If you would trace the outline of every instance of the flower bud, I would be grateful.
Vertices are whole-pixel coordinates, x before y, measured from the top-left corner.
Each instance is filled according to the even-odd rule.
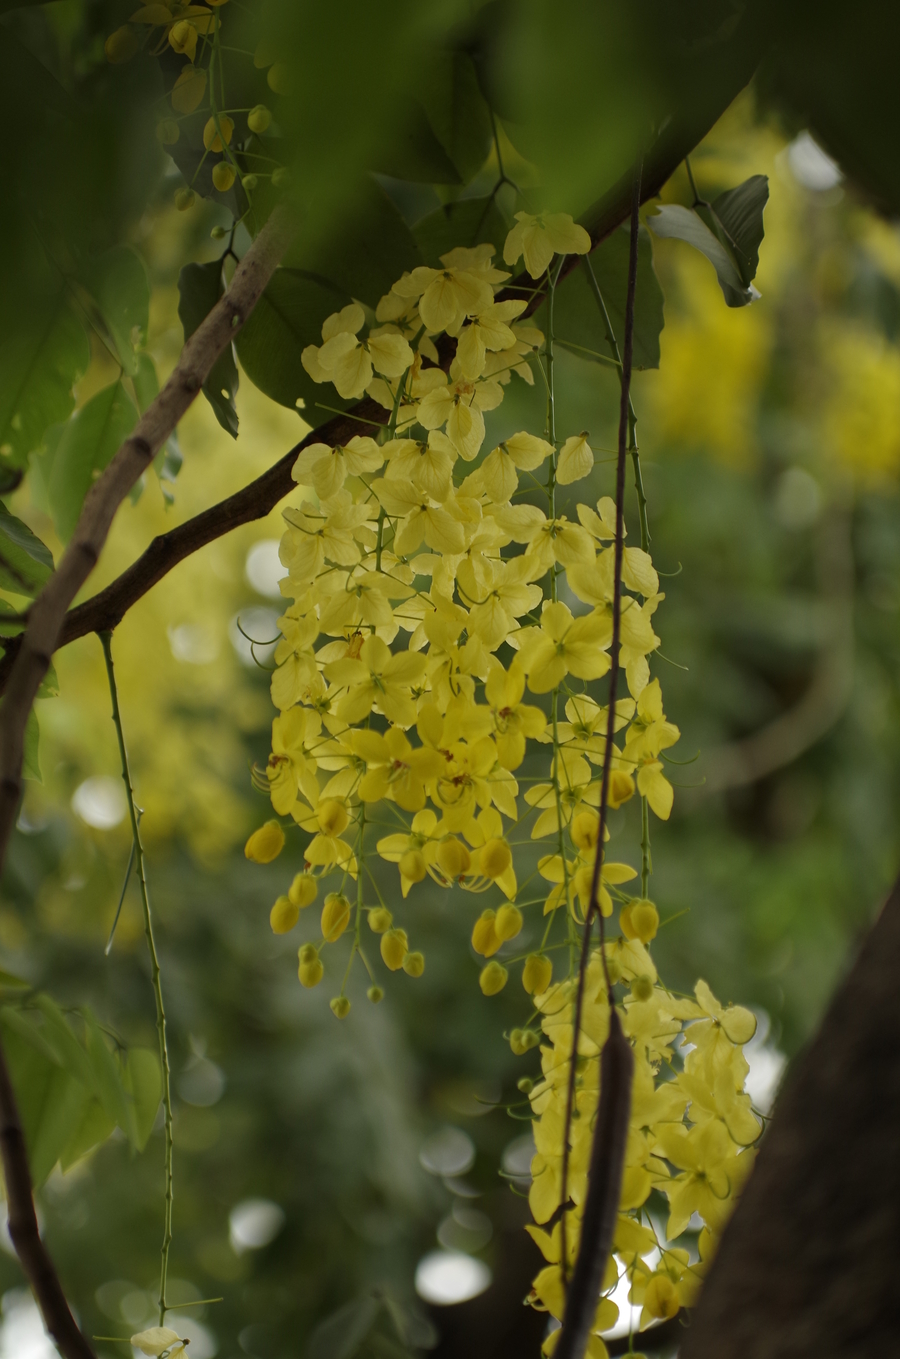
[[[502,942],[497,935],[495,927],[496,913],[491,909],[485,909],[474,925],[471,940],[472,946],[475,951],[486,957],[492,956],[501,946]]]
[[[381,956],[387,967],[392,971],[398,970],[402,967],[408,951],[408,938],[405,930],[398,928],[392,928],[382,935],[380,947]]]
[[[653,1274],[647,1284],[644,1296],[644,1309],[651,1317],[661,1319],[674,1317],[680,1309],[680,1304],[676,1287],[668,1276],[664,1274]]]
[[[310,873],[297,873],[294,878],[289,888],[288,893],[289,898],[300,910],[312,904],[317,895],[317,884],[315,878]]]
[[[228,234],[224,227],[216,225],[211,230],[210,235],[213,240],[222,240]]]
[[[510,847],[504,840],[495,838],[487,841],[479,850],[478,859],[480,870],[487,877],[495,879],[503,875],[510,866],[512,861],[512,856]]]
[[[485,966],[479,977],[479,985],[484,995],[491,996],[496,994],[504,988],[508,979],[508,973],[506,968],[496,961],[491,961]]]
[[[383,988],[376,984],[372,984],[367,991],[367,997],[372,1003],[377,1004],[383,999],[384,995]]]
[[[343,1019],[350,1013],[351,1003],[348,997],[342,995],[331,999],[329,1003],[332,1011],[337,1019]]]
[[[242,182],[242,186],[247,194],[254,192],[258,186],[258,177],[254,174],[250,174],[243,177]]]
[[[185,114],[193,112],[203,100],[206,91],[207,75],[205,69],[189,66],[178,76],[171,93],[171,101],[173,110],[178,113]]]
[[[139,49],[139,41],[137,35],[128,25],[124,25],[113,32],[106,40],[103,48],[108,61],[112,64],[122,64],[131,59]]]
[[[195,200],[195,194],[190,188],[182,187],[175,191],[174,200],[176,208],[180,211],[185,211],[191,208]]]
[[[454,836],[440,842],[437,851],[437,861],[441,870],[448,878],[455,879],[467,873],[471,865],[471,855],[467,846]]]
[[[212,180],[215,188],[221,192],[227,192],[232,186],[236,176],[234,167],[226,161],[221,161],[214,166],[212,173]]]
[[[632,797],[635,792],[635,785],[632,776],[624,770],[611,770],[610,775],[608,802],[609,807],[614,810]]]
[[[530,1095],[530,1094],[534,1087],[534,1082],[532,1078],[525,1076],[517,1080],[517,1089],[525,1095]]]
[[[279,934],[287,933],[295,927],[299,918],[299,909],[290,899],[288,895],[281,895],[276,900],[270,912],[270,924],[274,933]]]
[[[259,104],[250,110],[247,120],[250,130],[255,133],[260,134],[266,131],[270,124],[272,119],[271,111],[263,104]]]
[[[497,937],[504,942],[515,938],[521,931],[523,924],[523,917],[521,911],[513,904],[503,904],[497,912],[494,925]]]
[[[539,1035],[531,1029],[514,1029],[510,1034],[510,1046],[514,1055],[523,1055],[538,1045],[540,1041]]]
[[[552,963],[550,959],[539,954],[531,954],[526,958],[522,976],[522,984],[527,993],[539,995],[546,991],[552,981]]]
[[[290,173],[286,167],[279,167],[272,173],[271,180],[272,186],[277,189],[286,185],[289,181],[290,177]]]
[[[422,850],[409,850],[401,858],[399,862],[400,873],[405,878],[415,883],[423,880],[427,872],[426,862]]]
[[[324,972],[324,968],[315,945],[309,943],[302,946],[298,952],[299,965],[298,970],[298,977],[303,986],[307,988],[315,987],[322,979]]]
[[[317,820],[322,833],[329,836],[339,836],[347,826],[349,822],[349,815],[345,804],[341,801],[329,798],[319,802],[316,811]]]
[[[234,123],[232,119],[226,115],[218,115],[218,125],[215,117],[210,117],[204,126],[203,135],[203,144],[206,149],[213,152],[222,152],[225,145],[230,144],[233,135]]]
[[[590,850],[596,846],[599,827],[599,818],[593,810],[581,809],[573,816],[570,828],[570,835],[573,843],[579,850]]]
[[[407,953],[403,960],[403,970],[410,976],[415,978],[419,977],[424,973],[425,963],[424,955],[419,951]]]
[[[642,1002],[649,1000],[653,993],[653,981],[648,975],[641,975],[633,978],[631,982],[630,988],[632,996],[637,1000]]]
[[[158,123],[156,127],[156,135],[161,144],[166,146],[173,145],[178,142],[180,134],[179,124],[173,119],[165,119]]]
[[[656,935],[659,924],[659,917],[655,905],[648,900],[636,899],[628,903],[620,913],[620,927],[625,937],[632,940],[636,939],[645,944],[650,942]]]
[[[273,861],[281,852],[285,843],[284,833],[279,823],[275,820],[269,820],[252,834],[246,843],[244,852],[247,859],[260,864],[266,864]]]
[[[393,920],[391,912],[386,907],[379,907],[369,910],[368,920],[369,926],[372,931],[377,934],[384,934],[391,927]]]
[[[351,911],[350,903],[347,897],[339,893],[329,893],[325,899],[321,916],[321,931],[327,942],[335,942],[343,933],[349,924]]]
[[[187,56],[192,63],[196,53],[198,31],[188,19],[182,19],[171,25],[168,34],[168,41],[175,52]]]
[[[290,72],[285,62],[275,62],[268,71],[267,82],[270,88],[277,94],[286,94],[290,87]]]

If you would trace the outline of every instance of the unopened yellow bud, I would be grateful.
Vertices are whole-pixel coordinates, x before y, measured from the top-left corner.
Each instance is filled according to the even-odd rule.
[[[276,900],[270,912],[270,924],[274,933],[279,934],[287,933],[295,927],[299,918],[299,908],[290,899],[288,895],[281,895]]]
[[[523,924],[523,917],[521,911],[513,904],[504,904],[497,911],[494,926],[497,937],[504,942],[515,938],[521,931]]]
[[[190,62],[194,62],[198,35],[198,31],[189,20],[182,19],[172,25],[169,30],[168,37],[169,43],[176,52],[187,56]]]
[[[252,834],[246,843],[244,852],[247,859],[260,864],[266,864],[273,861],[281,852],[285,843],[284,833],[279,823],[273,819],[265,823]]]
[[[271,180],[272,186],[277,189],[286,185],[289,181],[290,177],[290,173],[286,167],[279,167],[272,173]]]
[[[131,59],[139,49],[139,40],[133,29],[126,25],[114,31],[105,41],[104,50],[108,61],[112,64],[122,64]]]
[[[315,878],[310,873],[298,873],[294,878],[288,890],[288,895],[291,901],[300,909],[308,907],[315,899],[317,895],[317,884]]]
[[[267,82],[270,88],[277,94],[287,94],[291,85],[289,67],[283,62],[275,62],[268,71]]]
[[[530,954],[525,961],[522,977],[523,986],[527,993],[539,995],[546,991],[552,981],[552,963],[550,959],[539,954]]]
[[[213,240],[222,240],[228,234],[223,226],[215,226],[210,230],[210,235]]]
[[[653,903],[647,900],[638,899],[629,902],[620,914],[620,928],[627,939],[639,939],[642,943],[649,943],[656,935],[659,924],[659,915]]]
[[[593,810],[582,809],[572,818],[570,833],[573,844],[580,850],[590,850],[596,846],[599,828],[599,818]]]
[[[218,116],[218,127],[215,117],[210,117],[204,127],[203,134],[203,144],[206,149],[215,152],[220,152],[224,149],[224,145],[230,144],[233,134],[234,126],[233,119],[223,114]]]
[[[372,984],[367,991],[367,998],[374,1004],[380,1003],[384,996],[383,988],[376,984]]]
[[[532,1078],[526,1076],[519,1079],[516,1084],[519,1091],[529,1096],[534,1087],[534,1082]]]
[[[250,130],[255,133],[260,134],[267,130],[272,120],[272,115],[269,109],[263,104],[259,104],[250,110],[247,120]]]
[[[190,66],[183,70],[177,79],[171,93],[171,101],[173,109],[176,113],[187,114],[193,112],[203,100],[206,90],[207,74],[205,69]]]
[[[662,1319],[674,1317],[680,1309],[680,1304],[676,1287],[668,1276],[664,1274],[655,1274],[650,1279],[647,1284],[644,1296],[644,1307],[651,1317]]]
[[[195,194],[190,188],[182,187],[175,191],[174,200],[176,208],[180,211],[185,211],[191,208],[195,200]]]
[[[212,180],[215,188],[221,192],[227,192],[232,186],[236,178],[236,174],[233,166],[225,161],[221,161],[214,166],[212,173]]]
[[[405,930],[398,928],[391,928],[382,935],[380,949],[382,958],[388,968],[392,971],[398,970],[402,967],[408,951],[408,938]]]
[[[403,970],[410,976],[415,978],[419,977],[424,973],[425,963],[424,955],[419,951],[407,953],[403,960]]]
[[[467,873],[471,865],[471,855],[466,845],[454,836],[440,842],[437,851],[437,861],[440,868],[446,877],[455,879]]]
[[[251,194],[258,186],[258,177],[253,174],[243,176],[242,185],[246,193]]]
[[[653,981],[648,975],[641,975],[633,978],[630,987],[631,993],[637,1001],[647,1001],[653,995]]]
[[[479,852],[479,866],[482,873],[487,877],[495,879],[501,876],[510,867],[512,860],[511,848],[504,840],[495,838],[487,841],[481,848]]]
[[[630,774],[622,770],[611,770],[610,777],[608,803],[611,809],[616,809],[634,795],[635,791],[634,780]]]
[[[370,929],[377,934],[383,934],[390,929],[393,921],[392,913],[386,907],[377,907],[369,911],[368,921]]]
[[[350,1000],[345,996],[339,996],[331,999],[329,1003],[332,1011],[338,1019],[343,1019],[349,1014],[351,1006]]]
[[[479,977],[479,985],[484,995],[492,996],[500,992],[506,985],[508,978],[508,970],[496,961],[490,961],[482,971]]]
[[[501,947],[502,941],[497,935],[495,926],[496,914],[493,909],[485,909],[474,925],[471,940],[472,946],[475,951],[486,957],[491,957]]]
[[[324,974],[324,968],[316,948],[313,944],[309,943],[302,946],[298,952],[299,965],[298,970],[299,980],[305,988],[312,988],[319,984]]]
[[[399,867],[401,875],[413,882],[419,882],[425,878],[427,871],[426,861],[421,850],[409,850],[400,858]]]
[[[339,836],[342,830],[346,830],[349,823],[349,814],[344,804],[335,798],[325,798],[324,802],[320,802],[315,812],[315,818],[318,822],[318,827],[325,836]],[[230,175],[233,182],[235,175]]]
[[[327,942],[334,942],[341,936],[349,924],[351,909],[350,903],[347,897],[339,893],[329,893],[325,899],[321,916],[321,931]]]
[[[162,145],[173,145],[178,142],[180,134],[179,124],[173,119],[165,119],[158,123],[156,127],[156,136]]]
[[[514,1055],[523,1055],[538,1045],[540,1041],[539,1035],[531,1029],[514,1029],[510,1034],[510,1046]]]

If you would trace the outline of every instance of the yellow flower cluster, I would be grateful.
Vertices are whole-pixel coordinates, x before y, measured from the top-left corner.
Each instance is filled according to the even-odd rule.
[[[722,1007],[704,981],[698,982],[694,999],[675,998],[660,983],[648,950],[639,940],[623,938],[606,945],[610,980],[630,987],[618,1009],[624,1031],[633,1046],[635,1064],[630,1125],[617,1226],[588,1350],[591,1359],[605,1359],[607,1351],[600,1334],[615,1325],[619,1310],[610,1295],[624,1275],[631,1303],[641,1306],[640,1327],[677,1314],[681,1307],[693,1305],[720,1233],[753,1162],[752,1146],[762,1130],[743,1088],[748,1066],[741,1047],[755,1034],[756,1017],[743,1007]],[[541,1049],[543,1079],[529,1090],[536,1146],[529,1203],[536,1225],[527,1228],[547,1262],[534,1281],[529,1302],[561,1321],[565,1303],[561,1223],[563,1144],[573,1036],[573,981],[555,984],[536,998],[545,1042]],[[599,1087],[600,1053],[609,1028],[609,1004],[598,950],[589,961],[577,1061],[566,1192],[565,1243],[569,1276],[578,1250]],[[697,1215],[700,1221],[699,1259],[673,1243]],[[668,1197],[668,1221],[655,1221],[645,1206],[654,1189]],[[553,1331],[544,1344],[544,1354],[551,1355],[558,1335]],[[683,1067],[672,1079],[671,1070],[681,1056]],[[542,1225],[556,1218],[551,1232]]]

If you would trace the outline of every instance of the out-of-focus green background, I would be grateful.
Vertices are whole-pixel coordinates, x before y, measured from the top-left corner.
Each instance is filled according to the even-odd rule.
[[[900,236],[862,204],[807,136],[790,139],[755,112],[751,96],[741,99],[692,158],[699,189],[707,198],[755,173],[771,176],[755,304],[726,310],[711,266],[680,242],[653,240],[654,263],[666,297],[661,369],[636,375],[634,390],[655,560],[667,593],[657,617],[667,714],[683,731],[669,772],[678,789],[671,822],[653,825],[654,895],[664,922],[654,952],[667,983],[685,991],[702,975],[720,997],[751,1005],[767,1018],[753,1061],[759,1095],[803,1042],[897,869],[900,816],[900,424]],[[185,561],[130,612],[113,638],[123,712],[148,852],[177,1094],[173,1295],[180,1302],[222,1295],[224,1302],[190,1309],[193,1359],[300,1355],[318,1321],[373,1286],[411,1304],[416,1263],[436,1246],[462,1248],[491,1267],[495,1283],[473,1302],[433,1311],[416,1336],[446,1355],[535,1354],[544,1322],[521,1306],[536,1257],[522,1230],[523,1123],[492,1105],[517,1101],[516,1079],[537,1068],[535,1055],[514,1059],[502,1034],[525,1016],[518,987],[485,1000],[468,938],[481,899],[419,888],[400,919],[428,960],[423,978],[394,977],[379,1008],[368,1006],[356,977],[351,1017],[338,1023],[327,1006],[336,975],[312,993],[296,982],[297,936],[273,937],[267,910],[300,864],[301,837],[269,868],[246,863],[241,846],[268,811],[249,774],[269,753],[269,686],[235,623],[263,642],[276,635],[278,512]],[[87,1003],[128,1042],[154,1046],[154,1009],[135,887],[129,888],[111,957],[103,953],[130,850],[100,644],[85,637],[57,656],[60,697],[40,702],[42,783],[29,783],[0,902],[0,964],[72,1006]],[[65,1176],[55,1172],[39,1199],[49,1243],[87,1334],[126,1333],[152,1321],[161,1221],[162,1133],[136,1158],[115,1138]],[[154,481],[120,512],[94,582],[105,585],[157,534],[234,490],[283,454],[307,428],[244,382],[237,397],[242,433],[234,444],[198,402],[180,427],[185,464],[168,510]],[[183,258],[212,259],[215,209],[175,214],[168,184],[133,233],[154,280],[150,349],[165,372],[181,347],[175,278]],[[613,448],[618,393],[612,372],[564,354],[559,362],[561,432],[589,429],[595,450]],[[14,1258],[0,1255],[0,1292],[6,1291],[0,1353],[41,1359]],[[56,549],[51,521],[30,485],[11,505]],[[633,859],[636,807],[614,815],[613,837]],[[99,350],[78,394],[83,401],[112,377]],[[494,417],[508,433],[533,398],[522,389]],[[612,491],[611,463],[599,460],[588,499]],[[680,171],[665,196],[691,202]],[[392,868],[378,866],[386,892],[400,896]]]

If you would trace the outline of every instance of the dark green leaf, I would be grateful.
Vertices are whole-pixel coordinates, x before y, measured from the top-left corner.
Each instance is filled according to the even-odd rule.
[[[380,1303],[369,1294],[352,1300],[319,1324],[310,1337],[306,1351],[308,1359],[351,1359],[356,1354],[371,1328],[379,1312]]]
[[[116,1127],[115,1123],[106,1113],[97,1099],[89,1099],[78,1122],[69,1126],[70,1137],[60,1153],[60,1166],[64,1172],[96,1146],[106,1141]]]
[[[79,280],[89,293],[99,312],[106,330],[125,372],[133,377],[138,372],[138,357],[134,351],[145,341],[149,315],[149,281],[145,264],[139,254],[130,246],[117,246],[86,261],[79,273]]]
[[[136,423],[137,412],[121,381],[100,391],[68,421],[61,431],[49,475],[49,497],[52,514],[60,537],[66,542],[74,530],[86,494],[97,474],[105,468]]]
[[[326,242],[308,247],[301,237],[285,264],[329,281],[339,290],[373,308],[405,271],[412,270],[423,262],[415,237],[381,186],[367,178],[342,217],[342,224]],[[321,336],[317,334],[315,342],[321,342]]]
[[[560,284],[556,293],[554,316],[555,335],[558,343],[572,345],[572,352],[587,360],[596,354],[600,363],[611,360],[602,314],[584,268],[580,264]],[[639,240],[638,271],[635,298],[634,365],[639,369],[658,367],[660,356],[659,337],[664,323],[662,291],[653,268],[651,243],[648,235],[642,228]],[[624,317],[628,267],[629,239],[627,228],[615,232],[590,255],[590,264],[608,312],[621,353],[624,337]],[[536,324],[546,331],[547,308],[545,303],[536,314]]]
[[[474,66],[470,57],[464,52],[445,49],[436,52],[424,62],[420,72],[423,77],[420,97],[433,130],[464,183],[472,179],[483,166],[491,146],[492,132],[490,112],[479,87]]]
[[[134,1141],[134,1106],[124,1086],[119,1064],[107,1045],[105,1038],[93,1014],[85,1009],[84,1014],[87,1032],[87,1049],[90,1059],[100,1101],[107,1115]]]
[[[61,1066],[57,1053],[44,1036],[20,1010],[5,1005],[0,1012],[0,1018],[7,1029],[45,1061],[54,1066]]]
[[[322,343],[321,328],[325,318],[351,301],[350,297],[324,281],[297,270],[283,268],[276,272],[236,340],[237,354],[245,371],[254,384],[279,403],[292,409],[305,408],[312,424],[320,420],[317,401],[342,410],[351,403],[342,401],[331,384],[315,384],[302,367],[301,354],[306,345]]]
[[[23,522],[11,514],[0,501],[0,587],[13,593],[33,598],[48,580],[54,569],[53,557],[48,548]]]
[[[216,304],[224,290],[220,260],[216,260],[206,264],[187,264],[179,273],[179,316],[183,326],[185,342],[192,335]],[[221,427],[235,438],[239,432],[235,401],[239,378],[232,347],[230,343],[214,365],[202,389],[214,412]]]
[[[33,314],[26,324],[6,333],[0,340],[0,456],[5,464],[23,467],[30,452],[39,447],[47,427],[68,417],[74,406],[73,386],[86,370],[90,360],[90,347],[83,327],[63,294],[42,304],[36,302]]]
[[[99,1085],[92,1061],[83,1045],[76,1036],[64,1014],[48,995],[40,994],[34,999],[46,1022],[42,1029],[43,1036],[53,1049],[60,1064],[82,1083],[89,1092],[99,1096]]]
[[[40,783],[43,782],[39,757],[40,737],[39,722],[36,711],[33,706],[27,716],[24,738],[22,773],[24,778]]]
[[[64,1070],[51,1069],[43,1089],[43,1097],[35,1109],[36,1114],[26,1135],[32,1179],[34,1186],[42,1184],[50,1174],[71,1138],[73,1127],[80,1125],[90,1098],[84,1086]]]
[[[696,212],[680,205],[667,204],[659,206],[657,215],[648,217],[647,223],[656,236],[680,239],[690,244],[706,256],[714,266],[727,305],[733,307],[745,306],[760,295],[753,287],[745,284],[733,252],[715,235]]]
[[[510,227],[497,206],[496,198],[492,197],[464,199],[446,204],[417,223],[413,230],[426,263],[433,266],[438,264],[441,256],[458,246],[468,247],[487,242],[500,254]]]
[[[136,1048],[129,1051],[125,1077],[126,1088],[131,1094],[134,1104],[134,1140],[137,1150],[143,1150],[150,1136],[162,1098],[162,1076],[158,1054],[148,1049]]]
[[[452,160],[436,135],[421,104],[412,99],[405,100],[397,99],[398,108],[397,127],[393,128],[391,138],[373,151],[371,167],[375,171],[398,179],[424,183],[454,185],[461,184],[463,180]]]
[[[763,212],[769,197],[768,178],[763,175],[754,175],[734,189],[724,192],[712,202],[710,208],[735,259],[744,284],[749,287],[755,277],[758,265],[758,251],[764,235]]]

